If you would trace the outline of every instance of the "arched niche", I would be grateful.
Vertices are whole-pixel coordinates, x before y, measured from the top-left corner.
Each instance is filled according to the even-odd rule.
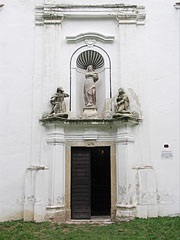
[[[85,45],[77,49],[72,55],[70,62],[70,110],[75,117],[80,117],[83,111],[84,103],[84,97],[83,93],[84,89],[85,74],[88,65],[92,65],[95,69],[99,76],[99,79],[96,84],[96,101],[97,111],[100,115],[103,111],[106,100],[107,99],[111,98],[111,63],[110,58],[107,52],[102,48],[98,46],[94,45],[90,47]]]

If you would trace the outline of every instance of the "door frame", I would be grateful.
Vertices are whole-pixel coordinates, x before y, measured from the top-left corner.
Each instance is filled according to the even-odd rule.
[[[111,211],[110,209],[111,216],[111,220],[114,220],[116,215],[116,196],[117,192],[116,185],[116,144],[115,142],[103,141],[104,142],[89,141],[83,142],[85,141],[81,142],[67,142],[66,145],[66,154],[65,159],[66,157],[65,170],[65,194],[66,214],[66,221],[71,220],[71,147],[110,147],[110,157],[111,177],[110,175],[111,183]]]

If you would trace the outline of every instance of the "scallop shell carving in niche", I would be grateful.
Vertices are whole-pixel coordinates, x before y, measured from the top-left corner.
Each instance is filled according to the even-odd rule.
[[[76,63],[77,67],[81,69],[87,69],[88,66],[91,65],[93,66],[93,69],[98,69],[104,66],[104,60],[101,54],[95,51],[91,50],[89,50],[82,52],[78,57]]]

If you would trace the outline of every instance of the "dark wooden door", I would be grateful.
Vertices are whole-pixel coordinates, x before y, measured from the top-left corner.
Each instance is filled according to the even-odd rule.
[[[110,147],[94,147],[96,148],[92,148],[91,153],[91,215],[94,216],[109,216],[110,214],[111,203],[110,186]]]
[[[91,165],[90,167],[91,161],[91,150],[88,148],[83,147],[81,148],[72,147],[71,152],[71,217],[74,219],[90,219],[91,217]]]

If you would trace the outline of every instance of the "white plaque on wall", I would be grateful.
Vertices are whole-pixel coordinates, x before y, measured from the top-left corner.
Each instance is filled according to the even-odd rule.
[[[161,158],[164,159],[172,159],[173,158],[173,154],[170,146],[168,145],[170,144],[164,144],[163,149],[161,152]]]
[[[164,159],[172,159],[173,158],[173,154],[171,150],[162,150],[161,154],[161,158]]]

